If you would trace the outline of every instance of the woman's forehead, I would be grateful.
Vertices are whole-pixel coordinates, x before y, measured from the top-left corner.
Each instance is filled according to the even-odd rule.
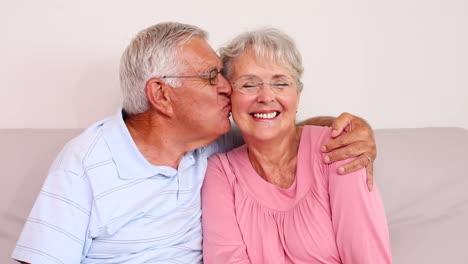
[[[235,76],[240,74],[245,75],[255,75],[256,72],[268,73],[272,75],[292,75],[291,68],[289,62],[285,62],[279,61],[274,57],[267,56],[261,57],[251,52],[243,54],[236,59],[232,61],[231,67]]]

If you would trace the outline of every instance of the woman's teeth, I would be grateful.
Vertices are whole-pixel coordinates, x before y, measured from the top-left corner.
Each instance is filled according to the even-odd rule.
[[[270,113],[255,113],[252,115],[256,118],[267,119],[271,119],[276,117],[278,113],[279,112],[272,112]]]

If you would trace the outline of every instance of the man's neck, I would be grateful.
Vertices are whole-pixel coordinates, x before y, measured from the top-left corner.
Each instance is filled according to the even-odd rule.
[[[179,133],[178,129],[170,124],[165,118],[152,115],[148,113],[141,113],[143,114],[132,115],[124,120],[132,138],[140,152],[145,158],[149,162],[154,165],[161,166],[168,166],[176,169],[186,152],[191,151],[190,145],[183,141],[184,136]]]

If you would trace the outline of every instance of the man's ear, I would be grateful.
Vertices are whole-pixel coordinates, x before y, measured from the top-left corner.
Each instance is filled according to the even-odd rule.
[[[164,115],[168,116],[172,116],[173,112],[171,101],[171,97],[170,91],[171,87],[165,84],[162,80],[157,78],[153,78],[148,81],[146,85],[145,90],[148,101],[152,106],[155,110]]]

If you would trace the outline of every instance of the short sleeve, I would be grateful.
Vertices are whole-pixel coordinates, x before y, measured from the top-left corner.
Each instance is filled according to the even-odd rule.
[[[92,195],[86,178],[72,172],[64,170],[57,170],[50,172],[37,198],[20,236],[16,246],[12,254],[12,258],[22,261],[35,264],[36,263],[80,263],[82,258],[86,255],[86,249],[90,246],[91,239],[88,234],[92,203]]]

